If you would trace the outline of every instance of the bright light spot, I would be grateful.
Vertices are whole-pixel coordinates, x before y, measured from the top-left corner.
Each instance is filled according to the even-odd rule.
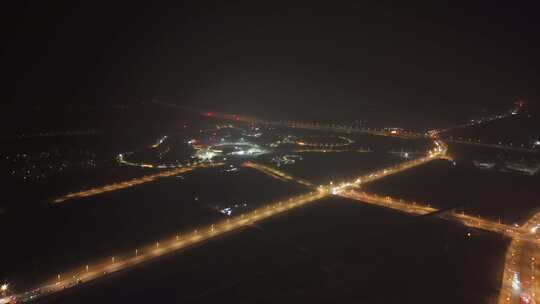
[[[515,272],[513,275],[512,280],[512,288],[515,290],[519,290],[520,288],[520,283],[518,275],[519,274]]]
[[[532,227],[530,231],[532,233],[536,233],[539,227],[539,225],[535,225],[537,226]]]
[[[529,295],[524,294],[522,295],[521,296],[521,303],[527,304],[531,303],[531,299],[532,300]]]
[[[232,208],[228,207],[227,208],[221,209],[220,212],[229,216],[230,216],[232,212]]]
[[[217,155],[214,151],[207,149],[203,150],[199,150],[196,154],[196,155],[200,160],[205,161],[210,161],[214,157]]]
[[[538,140],[534,142],[534,145],[540,146],[540,140]]]
[[[3,284],[0,286],[0,290],[3,292],[7,291],[8,287],[8,284]]]

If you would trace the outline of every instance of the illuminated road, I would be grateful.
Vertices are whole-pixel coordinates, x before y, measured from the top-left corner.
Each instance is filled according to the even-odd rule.
[[[350,182],[338,184],[321,185],[311,192],[268,204],[247,213],[226,220],[178,234],[167,239],[159,240],[140,248],[135,248],[129,252],[109,257],[103,260],[92,263],[82,264],[78,268],[56,274],[51,279],[28,291],[10,296],[15,300],[22,302],[58,292],[106,276],[111,273],[126,269],[161,256],[182,250],[192,246],[200,244],[215,237],[237,230],[270,217],[332,195],[337,195],[388,208],[412,214],[424,215],[438,211],[427,204],[420,204],[356,191],[361,185],[418,166],[435,159],[446,158],[446,145],[438,140],[434,140],[435,147],[428,151],[427,156],[363,175]],[[519,229],[467,215],[454,213],[442,213],[437,216],[444,219],[458,222],[469,227],[500,233],[516,237],[510,249],[513,254],[538,254],[536,242],[523,248],[516,245],[531,239],[517,241],[523,233],[523,229]],[[113,186],[112,185],[72,194],[66,199],[88,196],[132,186],[151,181],[156,179],[181,173],[200,167],[218,166],[222,164],[203,164],[195,166],[170,170]],[[249,162],[245,162],[243,166],[257,170],[274,178],[291,182],[297,182],[314,188],[313,184],[297,178],[271,167]],[[534,278],[535,268],[527,272],[527,263],[523,262],[513,266],[507,273],[515,273],[516,267],[520,267],[520,273]],[[534,293],[538,289],[535,284],[522,280],[520,287]],[[525,229],[532,229],[540,219],[540,214],[537,219],[532,220],[526,225]]]
[[[422,165],[433,160],[440,159],[451,159],[447,154],[447,145],[442,141],[437,139],[433,142],[435,146],[427,152],[427,156],[422,157],[408,161],[389,167],[371,172],[357,178],[353,181],[340,184],[337,189],[335,186],[335,191],[347,188],[348,187],[359,187],[363,184],[371,182],[392,175],[408,170],[417,166]]]
[[[83,264],[80,268],[60,273],[50,280],[28,291],[14,296],[19,302],[32,297],[39,297],[66,289],[105,276],[110,273],[125,269],[138,264],[169,253],[174,252],[205,241],[212,238],[241,228],[256,222],[286,211],[343,191],[351,187],[359,186],[362,182],[360,177],[353,182],[336,185],[320,186],[312,192],[269,204],[248,213],[204,227],[198,228],[190,232],[180,234],[166,240],[160,240],[141,248],[135,249],[131,252],[109,258],[103,261],[90,264]],[[57,199],[56,202],[62,202],[68,199],[88,196],[133,186],[160,178],[182,173],[196,168],[223,165],[219,164],[202,164],[189,167],[170,170],[122,183],[115,184],[76,193]],[[446,156],[446,147],[444,143],[435,141],[435,147],[429,151],[427,157],[405,163],[364,176],[364,182],[370,181],[415,167],[428,161]],[[315,185],[268,166],[247,162],[243,166],[258,170],[275,178],[303,184],[311,187]]]
[[[503,234],[512,238],[511,243],[507,250],[506,257],[498,303],[540,303],[540,290],[538,279],[540,252],[540,238],[536,235],[540,225],[540,212],[534,216],[521,227],[510,226],[469,215],[452,212],[442,212],[434,215],[443,219],[457,222],[469,227]],[[439,142],[435,151],[431,150],[428,156],[385,169],[370,173],[358,178],[353,182],[343,183],[337,186],[331,184],[327,186],[319,186],[320,193],[325,196],[331,194],[338,195],[363,202],[411,214],[422,215],[430,214],[439,211],[429,205],[369,194],[353,190],[364,184],[414,167],[436,158],[448,158],[446,154],[446,145],[438,140],[439,135],[455,129],[463,128],[504,118],[517,113],[515,111],[477,122],[473,122],[455,126],[450,128],[429,131],[427,136]],[[392,136],[393,134],[379,130],[360,129],[341,126],[303,123],[295,122],[272,122],[250,117],[217,113],[204,113],[205,116],[229,120],[305,129],[343,132],[347,133],[362,132],[375,135]],[[478,141],[454,139],[452,137],[449,141],[457,143],[477,145],[486,147],[526,152],[538,152],[534,146],[530,149],[518,146],[510,146],[482,143]],[[276,174],[274,170],[259,170],[273,177],[290,181],[295,179],[284,178],[284,174]],[[426,137],[424,134],[411,133],[399,135],[403,138],[417,138]],[[323,149],[318,152],[328,152]]]
[[[338,137],[333,137],[334,140],[339,139],[343,141],[341,142],[332,142],[330,143],[326,142],[308,141],[307,139],[299,140],[295,141],[294,143],[299,146],[305,147],[309,147],[319,149],[331,149],[329,150],[336,149],[336,148],[349,146],[355,142],[353,139],[347,137],[341,136],[336,136]]]
[[[388,196],[380,196],[373,194],[351,190],[347,190],[339,193],[340,196],[369,204],[391,209],[410,214],[419,215],[424,215],[437,212],[439,209],[433,207],[428,204],[408,201],[400,199],[392,198]],[[460,223],[465,226],[477,229],[494,232],[507,235],[511,237],[520,237],[523,230],[497,222],[495,222],[462,213],[448,212],[441,213],[437,213],[436,216],[442,219]]]
[[[540,149],[537,149],[536,146],[532,145],[531,148],[527,148],[523,145],[517,146],[519,145],[514,146],[499,144],[494,144],[478,142],[479,141],[467,140],[455,139],[445,138],[445,141],[454,143],[470,145],[497,149],[509,151],[523,152],[530,153],[540,153]]]
[[[528,233],[529,239],[513,239],[510,244],[506,253],[504,270],[498,302],[499,304],[518,303],[540,303],[540,290],[538,274],[540,273],[539,263],[540,259],[540,244],[537,231],[540,226],[540,213],[537,213],[522,226],[524,233]]]
[[[455,222],[471,228],[498,233],[512,238],[512,242],[508,249],[500,294],[498,303],[540,303],[540,288],[537,277],[540,270],[538,263],[540,256],[540,238],[536,235],[536,231],[540,226],[540,212],[522,227],[516,227],[470,215],[452,212],[437,213],[434,215],[442,219]],[[446,154],[447,148],[443,142],[437,141],[436,147],[428,152],[428,156],[399,164],[395,166],[366,174],[358,178],[353,182],[344,183],[337,185],[320,186],[321,193],[332,194],[374,205],[416,215],[424,215],[434,213],[440,210],[424,203],[410,202],[385,196],[380,196],[354,190],[364,184],[417,166],[438,158],[449,158]],[[288,174],[272,168],[272,175],[283,176]],[[287,179],[291,182],[295,179]]]
[[[178,234],[167,239],[157,241],[144,247],[136,248],[129,252],[89,264],[83,264],[78,268],[57,274],[47,281],[26,292],[12,295],[13,299],[21,302],[58,292],[105,276],[111,273],[119,271],[167,254],[181,250],[213,238],[242,228],[270,217],[315,201],[327,196],[328,192],[320,191],[314,191],[309,193],[295,196],[284,200],[271,203],[247,213],[203,227],[199,227],[191,231]]]
[[[294,128],[299,129],[325,131],[345,133],[363,133],[380,136],[395,137],[406,139],[413,139],[424,138],[427,136],[422,133],[403,131],[397,133],[393,133],[390,131],[381,129],[363,128],[352,127],[343,125],[330,124],[312,123],[289,121],[269,121],[259,118],[242,115],[213,112],[204,112],[197,109],[179,106],[175,104],[157,101],[152,101],[155,103],[164,106],[198,113],[206,117],[254,124],[269,125],[267,126]]]
[[[440,159],[451,159],[447,154],[447,145],[439,139],[433,141],[434,147],[427,152],[427,156],[408,161],[389,167],[370,172],[346,182],[335,184],[331,182],[327,185],[320,185],[316,188],[320,191],[324,191],[336,195],[343,191],[353,188],[358,188],[367,183],[395,174],[405,171],[424,164],[433,160]],[[284,181],[291,182],[296,182],[311,187],[316,187],[313,183],[290,175],[284,172],[272,167],[251,162],[245,162],[243,166],[257,170],[271,177]]]
[[[297,153],[331,153],[348,152],[369,153],[374,151],[362,149],[335,149],[325,148],[323,149],[315,148],[313,149],[296,149],[292,150],[292,152]]]
[[[433,160],[440,159],[451,159],[447,154],[447,147],[445,143],[439,140],[434,140],[434,147],[428,151],[427,156],[408,161],[389,167],[371,172],[355,178],[348,182],[339,183],[334,185],[332,181],[327,185],[320,185],[316,188],[321,191],[326,191],[329,193],[336,194],[349,188],[357,188],[364,184],[395,174],[399,173],[424,164]],[[290,175],[284,172],[272,167],[251,162],[246,162],[241,166],[255,169],[269,176],[282,181],[291,182],[295,182],[310,187],[316,187],[313,183]]]
[[[428,131],[428,134],[432,135],[439,135],[453,130],[460,129],[468,127],[476,126],[489,123],[494,121],[499,120],[510,117],[519,113],[525,105],[523,101],[519,101],[515,102],[513,108],[505,112],[478,119],[475,119],[465,123],[457,125],[442,129],[436,129]]]
[[[470,127],[488,123],[497,120],[509,117],[512,114],[508,113],[498,115],[494,116],[490,119],[479,121],[470,122],[462,124],[457,125],[443,129],[435,129],[427,132],[431,135],[439,135],[455,130]]]
[[[353,190],[346,190],[339,193],[339,196],[369,204],[375,205],[411,214],[419,215],[423,215],[431,213],[438,211],[438,209],[432,207],[427,204],[421,204],[414,202],[409,202],[398,199],[392,198],[388,196],[379,196],[375,194],[366,193]]]
[[[254,169],[267,175],[271,177],[285,182],[289,182],[293,181],[308,187],[315,187],[312,183],[303,179],[297,178],[275,168],[268,166],[256,163],[250,162],[246,162],[241,165],[244,167]]]
[[[67,201],[96,195],[119,190],[154,181],[161,178],[168,177],[188,172],[200,168],[206,168],[220,166],[225,163],[202,163],[186,167],[182,167],[164,171],[154,174],[132,179],[130,180],[114,183],[106,185],[77,192],[70,193],[52,200],[53,203],[62,203]]]
[[[160,138],[159,138],[154,144],[149,147],[153,149],[154,149],[160,146],[168,137],[169,136],[164,136]]]

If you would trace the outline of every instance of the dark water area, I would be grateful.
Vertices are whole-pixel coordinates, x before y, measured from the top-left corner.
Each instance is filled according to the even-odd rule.
[[[26,209],[1,215],[0,230],[4,232],[4,248],[0,265],[0,278],[8,279],[15,288],[23,286],[27,287],[43,279],[49,279],[59,272],[90,263],[99,259],[121,254],[147,244],[188,231],[226,217],[219,209],[232,203],[241,201],[248,205],[240,211],[248,211],[263,203],[306,190],[294,184],[286,184],[251,170],[244,169],[234,174],[225,174],[219,169],[203,169],[190,174],[162,179],[135,187],[54,205],[48,204],[35,205]],[[260,187],[246,186],[249,181],[265,187],[263,192]]]
[[[523,222],[540,208],[539,193],[540,180],[539,175],[530,176],[516,173],[502,172],[478,169],[469,162],[457,162],[456,166],[450,162],[441,160],[432,162],[369,184],[365,186],[365,190],[379,194],[421,202],[428,203],[438,208],[460,210],[496,220],[500,219],[505,223]]]
[[[439,303],[489,303],[497,295],[507,240],[493,234],[476,232],[469,238],[465,238],[468,229],[425,217],[414,217],[346,200],[333,198],[320,201],[259,223],[254,226],[126,271],[43,300],[39,303],[64,303],[68,302],[87,303],[153,303],[157,302],[180,303],[210,303],[215,302],[244,303],[433,303],[434,299]]]

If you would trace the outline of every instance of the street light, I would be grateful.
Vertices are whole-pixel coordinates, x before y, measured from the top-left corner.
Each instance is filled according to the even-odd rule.
[[[5,283],[0,286],[0,290],[3,294],[4,293],[8,290],[8,284],[6,283]]]

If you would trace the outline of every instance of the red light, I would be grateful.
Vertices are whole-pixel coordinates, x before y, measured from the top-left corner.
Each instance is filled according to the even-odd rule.
[[[235,115],[235,120],[237,121],[241,120],[240,119],[238,115]]]
[[[213,115],[213,113],[211,112],[206,112],[204,115],[208,117],[214,116]]]

